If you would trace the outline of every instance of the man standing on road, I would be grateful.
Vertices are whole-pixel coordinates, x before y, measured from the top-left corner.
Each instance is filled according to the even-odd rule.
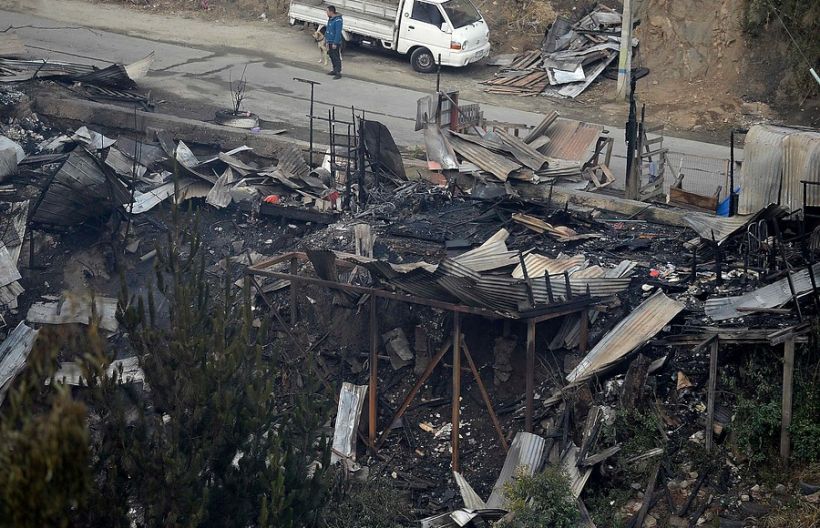
[[[341,61],[341,49],[343,26],[343,20],[341,15],[337,14],[335,6],[329,5],[327,8],[328,21],[326,26],[325,37],[328,48],[328,53],[332,64],[333,70],[327,74],[334,76],[334,79],[340,79],[342,66]]]

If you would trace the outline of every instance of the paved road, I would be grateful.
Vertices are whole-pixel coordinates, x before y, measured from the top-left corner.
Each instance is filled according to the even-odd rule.
[[[248,89],[245,107],[257,113],[267,121],[288,123],[295,127],[306,127],[308,110],[308,86],[295,81],[294,76],[322,82],[316,89],[316,113],[325,115],[331,107],[348,116],[352,105],[387,124],[400,145],[410,146],[422,143],[421,135],[413,130],[417,99],[430,93],[362,79],[346,77],[338,81],[327,77],[319,63],[311,68],[308,63],[280,60],[246,51],[228,52],[141,38],[103,30],[67,28],[62,22],[41,17],[0,10],[0,19],[6,24],[22,27],[16,31],[25,41],[31,57],[86,63],[104,66],[111,62],[133,62],[155,51],[156,61],[148,77],[141,81],[141,86],[187,100],[190,105],[206,105],[210,107],[230,106],[229,81],[238,79],[247,66]],[[728,147],[683,139],[667,137],[663,145],[673,151],[714,158],[728,158]],[[540,122],[541,114],[486,104],[481,105],[487,119],[531,125]],[[615,139],[615,159],[612,164],[613,171],[619,179],[624,170],[624,148],[622,130],[612,129],[611,133]],[[356,50],[350,54],[351,69],[365,67],[370,58],[366,50]],[[304,54],[312,48],[308,46],[301,49]]]

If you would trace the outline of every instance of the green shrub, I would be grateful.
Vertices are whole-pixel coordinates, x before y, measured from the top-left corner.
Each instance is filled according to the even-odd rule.
[[[509,511],[513,514],[513,518],[505,524],[505,528],[574,528],[579,518],[579,512],[577,503],[571,492],[569,480],[559,467],[551,466],[544,471],[533,476],[520,475],[504,489]]]
[[[349,486],[339,485],[323,515],[325,528],[396,528],[416,525],[408,515],[410,511],[410,505],[404,493],[394,487],[393,483],[385,478],[375,480],[364,483],[352,481]]]

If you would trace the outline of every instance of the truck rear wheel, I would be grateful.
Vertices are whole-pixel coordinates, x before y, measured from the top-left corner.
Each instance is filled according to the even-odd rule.
[[[421,73],[431,73],[435,71],[437,66],[435,58],[430,50],[423,48],[416,48],[411,55],[410,61],[414,70]]]

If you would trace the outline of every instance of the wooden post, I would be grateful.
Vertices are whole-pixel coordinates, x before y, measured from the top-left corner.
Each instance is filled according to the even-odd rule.
[[[296,325],[298,316],[297,312],[298,294],[298,283],[295,281],[290,281],[290,321],[291,325]],[[289,273],[295,276],[298,272],[298,261],[296,257],[290,258],[290,266]]]
[[[462,344],[464,353],[479,389],[481,395],[489,414],[492,423],[499,437],[501,444],[505,451],[508,451],[508,445],[499,421],[493,407],[491,400],[470,352],[465,342]]]
[[[390,431],[390,427],[405,413],[417,393],[428,379],[435,368],[452,345],[452,338],[449,338],[430,361],[427,366],[424,372],[419,378],[414,386],[406,395],[403,401],[394,415],[391,419],[389,424],[382,434],[375,446],[376,450],[382,445]]]
[[[377,297],[371,294],[370,305],[370,319],[369,324],[370,338],[369,379],[368,402],[368,411],[369,423],[368,438],[371,446],[376,446],[377,416],[378,369],[378,330],[377,307]],[[393,426],[390,423],[388,427]]]
[[[451,432],[452,454],[452,471],[459,471],[459,432],[460,410],[461,361],[461,353],[460,346],[461,342],[460,321],[460,314],[457,312],[453,312],[453,363],[452,367],[453,371],[452,384],[452,428]]]
[[[526,393],[525,431],[532,433],[533,429],[534,399],[535,363],[535,349],[536,323],[532,320],[527,320],[527,327],[526,371],[525,374],[526,383],[525,387]]]
[[[623,0],[623,6],[621,36],[621,40],[619,54],[616,99],[621,102],[627,98],[630,86],[632,41],[632,0]]]
[[[713,426],[715,403],[715,397],[717,377],[717,370],[719,347],[719,341],[717,337],[711,342],[710,353],[710,363],[708,383],[707,402],[707,411],[705,437],[705,446],[707,451],[711,451],[713,442]]]
[[[782,417],[780,443],[780,453],[784,464],[788,464],[788,460],[790,455],[790,435],[789,428],[791,424],[792,414],[793,384],[795,345],[794,335],[789,335],[784,343],[783,387],[782,390]]]
[[[589,311],[585,309],[580,312],[581,321],[580,319],[579,346],[579,352],[583,354],[588,351],[589,332]]]

